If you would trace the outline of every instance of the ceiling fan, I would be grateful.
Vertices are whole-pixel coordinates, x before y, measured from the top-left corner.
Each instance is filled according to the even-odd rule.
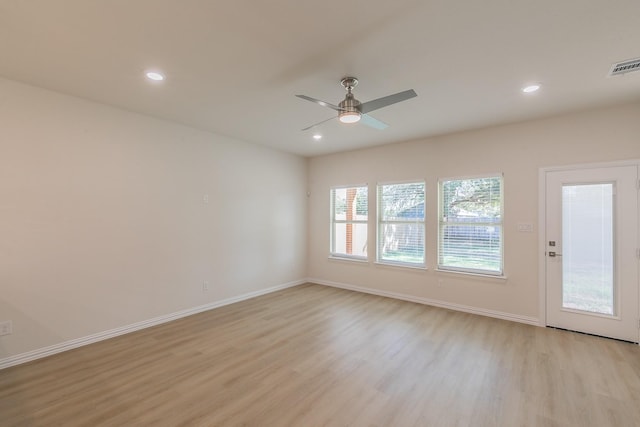
[[[362,103],[355,98],[352,92],[358,82],[357,78],[353,77],[346,77],[341,80],[341,84],[347,91],[345,99],[336,105],[304,95],[295,95],[299,98],[313,102],[325,107],[338,111],[338,119],[343,123],[354,123],[359,121],[371,127],[378,129],[384,129],[389,126],[385,123],[368,115],[369,112],[418,96],[412,89],[401,92]],[[320,122],[302,129],[302,131],[306,131],[327,121],[332,120],[335,116]]]

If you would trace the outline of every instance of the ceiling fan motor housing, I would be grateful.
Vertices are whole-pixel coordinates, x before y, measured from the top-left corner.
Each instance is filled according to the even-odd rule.
[[[357,112],[359,112],[359,107],[362,103],[356,99],[355,98],[352,93],[348,93],[343,101],[341,101],[338,105],[340,108],[346,111]]]
[[[337,105],[343,110],[339,112],[339,120],[346,123],[352,123],[357,122],[360,118],[360,108],[361,102],[356,99],[352,93],[352,89],[358,84],[358,80],[354,77],[346,77],[341,80],[342,85],[347,91],[346,98]]]
[[[349,92],[344,100],[337,105],[342,109],[338,115],[340,121],[344,123],[354,123],[360,120],[361,116],[360,109],[361,102],[354,98],[353,94]]]

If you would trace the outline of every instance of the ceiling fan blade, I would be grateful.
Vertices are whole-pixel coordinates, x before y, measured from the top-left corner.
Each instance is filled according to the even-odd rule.
[[[305,131],[311,129],[319,125],[328,121],[336,118],[335,116],[330,118],[329,118],[317,123],[302,129],[300,130]]]
[[[361,114],[361,118],[360,121],[364,124],[373,128],[381,130],[385,129],[389,126],[387,124],[366,114]]]
[[[313,102],[322,106],[330,108],[337,111],[343,111],[343,109],[333,104],[323,101],[304,95],[295,95],[296,97]]]
[[[369,101],[361,104],[359,109],[361,113],[365,114],[370,112],[396,103],[410,99],[417,96],[416,92],[412,89],[384,97]]]

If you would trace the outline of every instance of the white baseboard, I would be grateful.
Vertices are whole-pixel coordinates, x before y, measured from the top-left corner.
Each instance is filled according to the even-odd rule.
[[[69,350],[140,330],[220,307],[292,287],[307,283],[307,280],[298,280],[269,288],[237,296],[161,316],[88,336],[68,341],[9,357],[0,359],[0,370],[49,356]]]
[[[495,318],[538,326],[543,326],[538,318],[497,311],[485,309],[442,301],[405,294],[374,289],[353,285],[335,282],[314,278],[307,278],[308,282],[327,286],[334,287],[381,296],[418,303],[463,312]]]

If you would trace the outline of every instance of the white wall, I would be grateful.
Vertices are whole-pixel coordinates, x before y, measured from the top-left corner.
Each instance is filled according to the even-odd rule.
[[[419,300],[436,302],[446,306],[462,306],[511,318],[534,322],[538,319],[538,238],[538,172],[540,167],[640,158],[640,104],[633,104],[498,127],[314,158],[310,160],[309,183],[311,194],[309,208],[309,278],[319,283],[361,288],[376,293],[400,293]],[[437,200],[437,179],[443,177],[470,176],[488,173],[503,173],[505,186],[505,272],[508,280],[477,278],[459,274],[436,272]],[[375,187],[378,182],[426,179],[427,233],[426,246],[428,270],[424,271],[377,265],[370,261],[375,258]],[[357,184],[370,184],[369,264],[329,260],[329,190],[331,186]],[[533,223],[535,228],[534,233],[517,232],[517,223]]]
[[[13,320],[13,335],[0,337],[0,360],[188,309],[298,281],[306,277],[307,241],[307,163],[305,159],[167,122],[5,80],[0,80],[0,321]],[[210,291],[202,292],[202,283],[209,280]]]

